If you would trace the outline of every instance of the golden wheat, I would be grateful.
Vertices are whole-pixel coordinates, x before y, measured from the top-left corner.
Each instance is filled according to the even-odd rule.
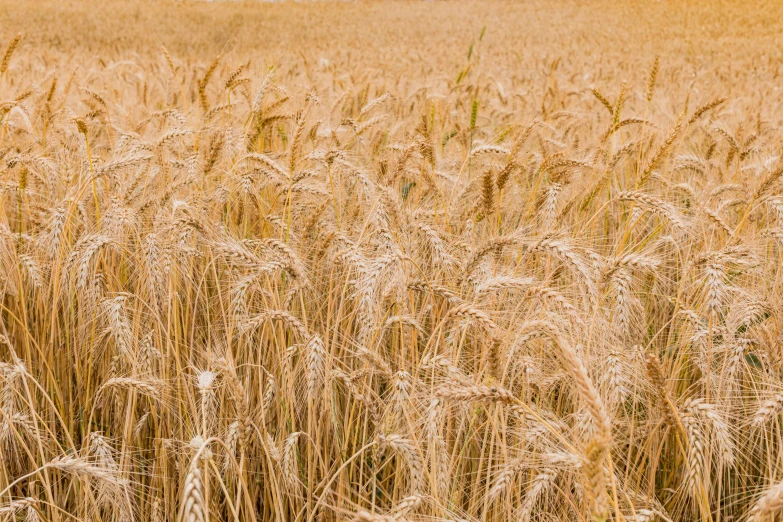
[[[760,2],[680,3],[499,1],[310,3],[78,2],[0,2],[0,448],[0,516],[7,520],[274,521],[568,520],[669,521],[775,520],[783,509],[783,315],[783,174],[778,36],[781,5]]]

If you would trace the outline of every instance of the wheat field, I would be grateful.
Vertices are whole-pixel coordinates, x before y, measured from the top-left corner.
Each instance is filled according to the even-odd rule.
[[[618,1],[282,3],[0,1],[0,521],[214,522],[595,521],[773,522],[783,509],[783,81],[783,5],[767,2]]]

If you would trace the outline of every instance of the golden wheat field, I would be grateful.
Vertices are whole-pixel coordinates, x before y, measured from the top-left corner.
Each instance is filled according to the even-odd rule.
[[[773,2],[615,1],[222,3],[152,0],[0,2],[0,521],[38,522],[625,521],[772,522],[783,509],[783,4]]]

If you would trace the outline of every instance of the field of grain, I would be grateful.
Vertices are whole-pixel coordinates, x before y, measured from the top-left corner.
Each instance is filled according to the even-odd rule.
[[[774,521],[783,507],[783,22],[783,4],[758,1],[613,1],[220,3],[161,0],[0,2],[0,521],[111,522],[697,521],[704,522]]]

